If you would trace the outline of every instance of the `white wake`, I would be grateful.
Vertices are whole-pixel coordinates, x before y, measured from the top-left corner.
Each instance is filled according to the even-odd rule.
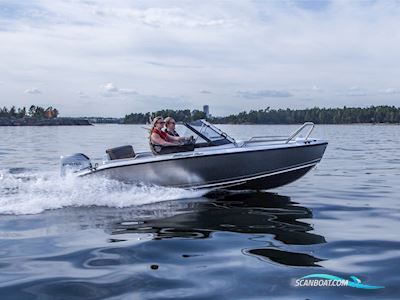
[[[144,186],[130,185],[120,182],[103,178],[91,177],[93,178],[77,178],[71,175],[64,178],[59,177],[58,173],[36,173],[27,171],[14,173],[7,170],[0,170],[0,214],[37,214],[49,209],[56,209],[73,206],[77,207],[82,206],[102,206],[115,207],[119,208],[156,202],[170,200],[193,198],[200,197],[207,192],[200,191],[152,186]]]

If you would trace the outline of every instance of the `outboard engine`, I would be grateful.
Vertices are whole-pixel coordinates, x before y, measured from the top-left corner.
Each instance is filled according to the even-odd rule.
[[[85,169],[89,169],[93,167],[92,166],[90,159],[85,155],[81,153],[76,153],[76,154],[65,156],[61,156],[61,176],[65,176],[68,173],[74,173]]]

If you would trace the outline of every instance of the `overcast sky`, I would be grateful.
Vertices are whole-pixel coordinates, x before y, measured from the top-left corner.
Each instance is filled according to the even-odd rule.
[[[32,104],[57,107],[63,116],[122,116],[127,113],[152,111],[165,108],[180,109],[201,109],[203,104],[209,104],[213,115],[224,115],[250,109],[279,108],[335,107],[340,106],[400,105],[400,1],[384,1],[196,1],[62,0],[0,0],[0,106],[28,106]]]

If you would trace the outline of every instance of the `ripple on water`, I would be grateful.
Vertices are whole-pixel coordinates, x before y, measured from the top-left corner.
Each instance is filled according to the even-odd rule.
[[[119,126],[115,125],[85,128],[25,129],[12,128],[3,133],[0,143],[0,192],[0,291],[3,299],[99,299],[161,299],[165,298],[252,299],[343,299],[396,299],[400,293],[400,276],[398,272],[400,241],[397,231],[400,215],[398,175],[399,175],[398,126],[317,126],[315,134],[328,137],[330,143],[321,163],[299,181],[271,192],[222,192],[207,194],[191,191],[139,186],[134,187],[111,181],[58,179],[57,168],[59,155],[79,150],[93,157],[102,157],[106,145],[134,144],[135,149],[146,146],[140,126]],[[325,273],[347,278],[354,274],[364,283],[385,286],[382,290],[362,290],[351,288],[299,288],[294,286],[295,280],[311,273]],[[223,130],[238,136],[285,134],[294,128],[287,126],[237,126],[223,125]]]

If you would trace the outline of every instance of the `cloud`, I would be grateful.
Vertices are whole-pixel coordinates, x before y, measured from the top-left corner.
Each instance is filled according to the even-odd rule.
[[[310,106],[302,98],[311,98],[315,106],[398,105],[397,92],[400,73],[400,34],[394,34],[387,38],[387,33],[400,26],[400,1],[394,1],[202,1],[139,1],[121,0],[110,2],[98,0],[76,1],[53,0],[27,1],[2,0],[0,15],[0,55],[2,59],[0,81],[7,82],[0,88],[0,97],[4,105],[25,104],[26,94],[20,93],[27,87],[39,86],[45,93],[40,96],[42,100],[61,108],[63,114],[78,115],[87,111],[91,114],[119,116],[131,111],[162,110],[167,104],[162,101],[139,101],[140,95],[154,95],[172,100],[178,95],[187,100],[192,109],[202,107],[205,95],[214,115],[223,115],[249,109],[261,109],[264,105],[263,101],[252,101],[251,108],[245,99],[268,99],[268,105],[274,108],[302,108]],[[93,106],[82,105],[82,96],[76,92],[82,90],[88,95],[99,95],[99,83],[108,83],[101,87],[100,96],[111,97],[116,100],[129,99],[111,107],[102,106],[102,97],[92,97]],[[368,89],[349,89],[349,83]],[[262,91],[262,87],[277,87],[269,91]],[[198,92],[206,87],[212,94]],[[232,90],[238,97],[232,98]],[[297,90],[289,87],[304,87]]]
[[[297,87],[296,87],[288,89],[288,91],[293,92],[307,93],[307,94],[311,95],[311,94],[327,92],[325,90],[320,87],[316,85],[311,85],[313,86]]]
[[[24,93],[29,94],[35,95],[36,94],[42,94],[42,91],[36,88],[29,88],[31,89],[26,89],[24,92]]]
[[[207,90],[201,90],[200,93],[203,94],[212,94],[212,92]]]
[[[349,97],[358,96],[367,96],[367,92],[357,86],[352,86],[354,87],[350,87],[344,94],[346,96],[351,96]]]
[[[103,90],[103,91],[102,95],[106,97],[115,96],[133,95],[137,95],[138,94],[136,91],[129,89],[121,89],[114,85],[114,84],[110,82],[103,85],[101,85],[101,87]]]
[[[147,61],[146,64],[148,64],[156,66],[170,68],[187,69],[197,69],[202,68],[202,66],[184,65],[171,64],[158,62],[151,61]]]
[[[319,92],[323,90],[322,89],[315,85],[314,84],[311,88],[311,91],[315,92]]]
[[[388,95],[391,95],[400,94],[400,89],[392,88],[387,88],[382,90],[381,89],[380,94]]]
[[[107,83],[101,86],[101,87],[108,92],[118,92],[119,89],[112,83]]]
[[[159,7],[151,7],[153,8],[135,9],[131,8],[119,9],[99,9],[95,10],[95,14],[105,17],[116,17],[129,20],[147,26],[159,28],[167,27],[190,28],[201,28],[223,26],[231,26],[235,21],[231,19],[210,17],[208,13],[203,15],[193,13],[189,10],[178,7],[167,8]]]
[[[79,97],[79,98],[83,99],[87,99],[91,97],[89,96],[85,93],[81,91],[77,91],[79,92],[77,93]]]
[[[132,102],[141,106],[148,106],[157,107],[157,109],[163,109],[167,107],[175,109],[179,109],[186,108],[192,104],[181,96],[175,96],[159,95],[139,93],[133,90],[129,89],[118,88],[114,83],[110,82],[100,86],[103,91],[101,94],[104,97],[114,97],[127,103]],[[147,110],[151,110],[149,107]],[[125,96],[132,96],[128,97]]]
[[[283,90],[259,90],[257,91],[238,91],[237,93],[240,97],[248,99],[252,99],[271,98],[292,97],[292,95],[289,91]]]
[[[192,106],[192,103],[186,99],[182,97],[178,96],[163,96],[155,95],[149,94],[151,95],[138,94],[135,100],[142,103],[146,105],[151,105],[159,107],[161,109],[184,109],[188,108]]]

